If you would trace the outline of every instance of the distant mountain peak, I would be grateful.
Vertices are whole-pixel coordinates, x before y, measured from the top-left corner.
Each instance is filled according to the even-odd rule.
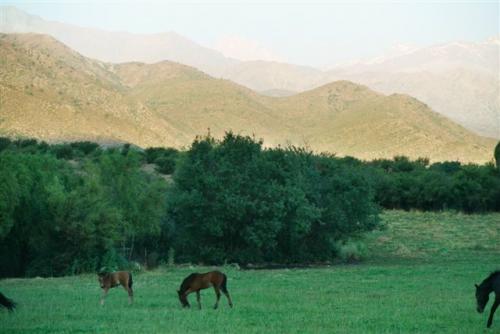
[[[420,48],[414,44],[404,43],[400,43],[395,45],[390,48],[380,56],[365,61],[360,63],[367,65],[375,64],[379,64],[392,59],[405,55],[410,54],[414,52]]]
[[[496,36],[491,37],[486,40],[485,43],[489,44],[500,45],[500,35],[496,35]]]
[[[225,36],[219,39],[215,42],[214,49],[217,50],[227,57],[237,59],[241,61],[253,61],[257,60],[266,61],[287,62],[284,57],[280,56],[274,51],[267,48],[257,41],[239,36],[231,35],[229,36]]]

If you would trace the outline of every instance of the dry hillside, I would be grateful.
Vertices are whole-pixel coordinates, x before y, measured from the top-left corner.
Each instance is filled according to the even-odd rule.
[[[143,146],[169,146],[182,147],[190,144],[196,135],[203,134],[210,128],[212,134],[219,137],[227,130],[264,138],[266,145],[288,144],[306,145],[315,150],[352,155],[366,159],[404,154],[412,157],[425,156],[435,160],[447,159],[482,162],[491,160],[494,141],[477,136],[432,111],[424,104],[406,95],[385,96],[362,86],[345,81],[335,82],[307,92],[288,97],[271,97],[263,96],[227,80],[215,79],[191,67],[167,61],[153,64],[132,63],[116,64],[104,63],[83,57],[51,37],[33,34],[0,34],[0,134],[34,137],[51,141],[86,139],[108,142],[128,142]]]

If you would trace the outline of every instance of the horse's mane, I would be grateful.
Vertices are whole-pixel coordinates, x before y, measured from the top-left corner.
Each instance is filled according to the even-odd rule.
[[[500,276],[500,270],[495,270],[497,271],[493,271],[486,279],[485,278],[481,284],[484,284],[489,282],[498,276]]]
[[[184,279],[181,285],[180,291],[183,292],[188,289],[191,284],[195,278],[200,274],[198,273],[192,273]]]
[[[111,272],[107,272],[108,271],[104,272],[99,272],[98,275],[99,277],[106,278],[110,276]]]

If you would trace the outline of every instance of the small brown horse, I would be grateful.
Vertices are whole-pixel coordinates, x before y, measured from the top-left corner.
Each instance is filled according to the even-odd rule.
[[[482,313],[489,299],[489,294],[493,291],[495,294],[495,300],[491,308],[489,317],[487,323],[487,327],[490,328],[492,324],[494,314],[497,308],[500,304],[500,271],[495,271],[490,274],[480,285],[475,284],[476,289],[477,311],[480,313]]]
[[[201,310],[200,290],[213,286],[216,296],[216,302],[213,309],[217,309],[220,297],[220,290],[224,293],[228,300],[229,306],[233,306],[227,287],[227,276],[219,271],[213,271],[201,274],[197,273],[191,274],[183,280],[179,290],[177,291],[179,299],[183,307],[190,307],[187,297],[191,292],[196,292],[198,305]]]
[[[117,286],[122,285],[128,293],[129,299],[129,304],[133,303],[133,293],[132,286],[133,282],[131,273],[126,271],[120,271],[116,272],[103,272],[98,274],[98,278],[100,285],[103,290],[103,294],[101,300],[101,305],[104,305],[104,300],[107,294],[109,289]]]

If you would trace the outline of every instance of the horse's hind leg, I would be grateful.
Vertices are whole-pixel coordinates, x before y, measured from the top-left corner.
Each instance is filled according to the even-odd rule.
[[[132,304],[133,302],[133,292],[132,287],[130,287],[124,284],[122,284],[122,285],[127,292],[128,294],[129,304]]]
[[[133,291],[131,287],[130,287],[128,288],[127,289],[127,290],[129,298],[129,304],[132,304],[133,302]]]
[[[196,296],[199,309],[201,310],[201,303],[200,290],[197,290],[196,292]]]
[[[216,296],[216,304],[214,305],[214,309],[217,309],[218,307],[218,305],[221,293],[220,294],[219,286],[218,288],[215,284],[214,287],[214,288]]]
[[[222,287],[221,288],[222,292],[224,293],[228,300],[228,303],[230,307],[233,307],[233,304],[229,293],[227,289],[228,288]]]
[[[104,288],[103,291],[103,292],[100,302],[101,305],[104,305],[106,295],[107,295],[109,289],[108,288]]]
[[[490,328],[492,324],[493,318],[493,316],[496,310],[500,303],[500,295],[496,295],[495,301],[492,306],[490,312],[489,319],[488,317],[487,327]]]

